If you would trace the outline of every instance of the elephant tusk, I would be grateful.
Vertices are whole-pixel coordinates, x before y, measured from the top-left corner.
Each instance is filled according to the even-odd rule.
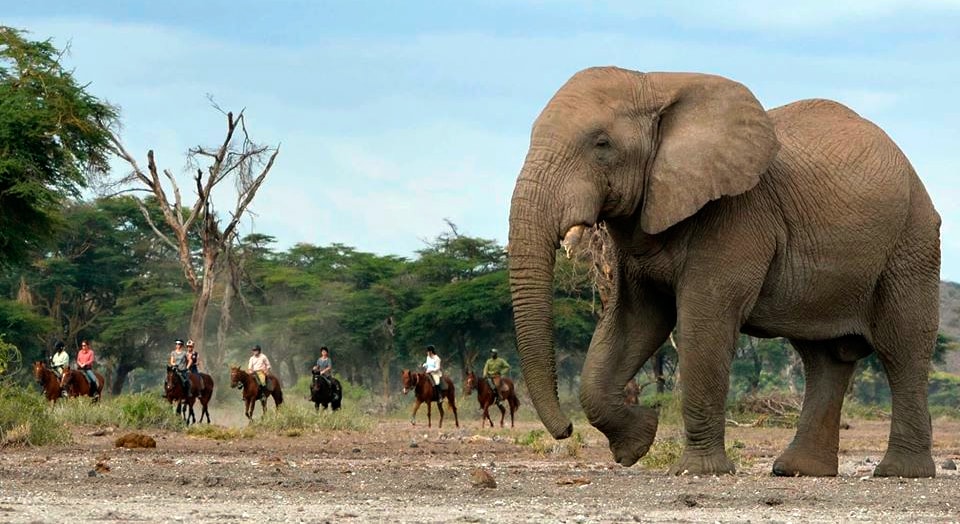
[[[584,233],[588,229],[583,225],[574,225],[566,233],[560,245],[564,248],[567,257],[569,260],[579,245]]]

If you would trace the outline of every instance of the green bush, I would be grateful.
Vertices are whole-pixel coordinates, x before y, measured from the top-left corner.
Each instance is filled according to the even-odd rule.
[[[182,418],[175,413],[175,408],[154,392],[133,394],[101,399],[99,403],[92,403],[88,398],[80,397],[59,402],[54,412],[58,422],[76,425],[95,426],[111,426],[119,428],[177,430],[183,428]]]
[[[71,436],[68,429],[50,416],[49,404],[37,391],[14,385],[0,383],[0,446],[23,444],[28,445],[62,444],[71,442]]]
[[[370,417],[362,413],[356,405],[348,403],[342,408],[335,412],[329,410],[317,412],[312,404],[297,402],[284,403],[278,410],[269,410],[264,417],[254,420],[253,427],[257,430],[266,430],[290,436],[296,436],[307,432],[321,430],[345,430],[366,431],[372,428],[376,422]]]
[[[960,376],[944,372],[934,372],[930,374],[928,389],[928,404],[932,407],[960,408]]]

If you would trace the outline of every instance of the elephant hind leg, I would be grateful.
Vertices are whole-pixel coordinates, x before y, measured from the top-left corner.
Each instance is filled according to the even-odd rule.
[[[872,323],[872,342],[885,369],[890,385],[892,400],[891,425],[887,453],[873,473],[877,476],[922,477],[935,477],[935,466],[931,455],[932,441],[932,427],[927,401],[929,368],[937,333],[938,305],[938,283],[911,281],[910,276],[900,280],[881,279],[875,309],[877,313]]]
[[[872,350],[863,338],[858,336],[849,336],[831,340],[818,342],[790,340],[800,355],[804,366],[805,384],[803,405],[795,437],[786,451],[773,463],[773,474],[781,476],[836,476],[838,472],[839,426],[843,399],[858,359],[868,355]]]

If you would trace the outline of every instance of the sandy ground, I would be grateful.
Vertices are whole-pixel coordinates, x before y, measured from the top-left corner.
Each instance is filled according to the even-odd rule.
[[[792,430],[772,428],[728,428],[728,443],[739,440],[744,463],[736,475],[718,477],[666,476],[664,468],[622,467],[613,463],[603,435],[581,423],[576,429],[584,436],[584,446],[576,451],[565,443],[540,447],[516,444],[515,439],[543,426],[528,419],[513,429],[481,430],[474,402],[461,409],[461,427],[457,430],[449,419],[442,430],[425,428],[425,416],[416,427],[403,420],[382,420],[369,432],[328,431],[292,437],[277,435],[223,442],[163,432],[146,432],[157,440],[157,449],[126,450],[113,447],[119,431],[94,437],[95,428],[76,428],[76,442],[68,446],[0,449],[0,522],[138,521],[155,522],[570,522],[940,522],[960,521],[960,476],[939,466],[946,460],[960,458],[960,422],[935,421],[935,457],[939,476],[934,479],[880,479],[869,476],[885,447],[888,422],[856,421],[841,436],[841,475],[836,478],[771,478],[771,463],[792,437]],[[491,474],[497,487],[477,487],[483,476],[479,469]],[[677,436],[677,428],[661,427],[660,437]]]

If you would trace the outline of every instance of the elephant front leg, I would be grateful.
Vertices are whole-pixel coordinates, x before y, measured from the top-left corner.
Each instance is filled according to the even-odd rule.
[[[655,438],[658,421],[658,410],[637,405],[626,405],[623,384],[634,376],[644,363],[668,337],[675,321],[673,301],[641,288],[638,284],[625,282],[621,277],[594,335],[584,363],[580,396],[581,404],[591,424],[606,435],[615,460],[622,465],[630,466],[647,453]]]
[[[670,468],[670,473],[675,475],[686,474],[709,475],[734,473],[736,468],[726,455],[724,447],[725,429],[725,404],[729,381],[729,375],[737,333],[735,323],[718,320],[716,315],[698,315],[695,319],[681,318],[679,329],[679,360],[682,413],[686,438],[686,446],[679,461]]]

